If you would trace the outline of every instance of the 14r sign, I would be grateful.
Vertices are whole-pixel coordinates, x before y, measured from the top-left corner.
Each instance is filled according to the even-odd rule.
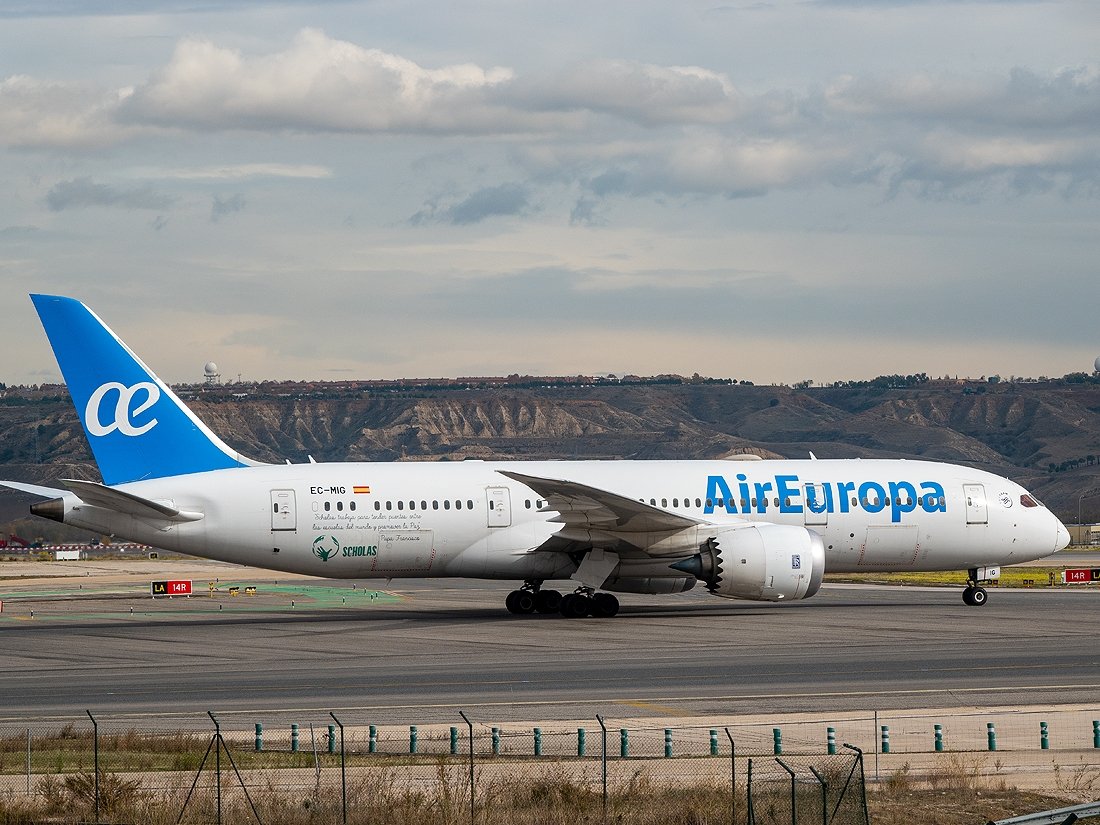
[[[159,596],[190,596],[192,593],[192,580],[169,580],[167,581],[155,581],[151,582],[151,596],[155,598]]]

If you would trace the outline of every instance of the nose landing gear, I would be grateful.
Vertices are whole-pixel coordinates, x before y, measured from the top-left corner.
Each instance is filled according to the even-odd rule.
[[[969,606],[984,606],[988,600],[988,594],[978,583],[978,569],[969,569],[968,574],[967,584],[964,589],[962,598],[965,604]]]

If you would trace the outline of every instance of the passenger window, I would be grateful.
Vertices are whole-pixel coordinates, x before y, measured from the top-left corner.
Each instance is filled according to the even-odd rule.
[[[330,502],[326,501],[325,500],[323,507],[326,512],[330,511],[331,507]]]
[[[651,506],[656,506],[656,502],[655,499],[651,498],[649,503],[650,503]]]
[[[336,510],[342,512],[343,510],[343,502],[341,501],[337,501],[336,504]]]
[[[397,503],[397,509],[401,512],[404,508],[404,502],[399,500]]]
[[[432,505],[432,509],[434,510],[438,510],[439,508],[439,504],[438,500],[433,500]]]
[[[415,502],[416,501],[410,501],[408,507],[410,511],[414,511],[416,509]]]
[[[421,502],[421,510],[427,510],[427,502],[423,500]]]
[[[679,499],[674,497],[673,501],[673,505],[671,505],[675,508],[679,508]]]
[[[443,506],[445,510],[449,510],[450,508],[450,500],[444,500],[443,502]]]
[[[353,501],[349,503],[349,508],[352,512],[356,510],[356,502]]]
[[[381,502],[376,500],[374,503],[374,508],[377,512],[381,510]]]
[[[695,504],[696,508],[700,508],[702,507],[702,503],[700,498],[696,498],[695,500]]]
[[[462,509],[462,504],[461,500],[456,500],[455,503],[455,508],[458,509]]]
[[[709,509],[714,507],[714,502],[712,499],[708,498],[707,500],[706,498],[706,505]]]
[[[392,504],[392,502],[387,500],[385,504],[385,506],[387,511],[391,511],[393,509]]]
[[[474,508],[473,501],[471,500],[467,500],[467,508],[471,510]]]
[[[525,503],[525,509],[530,509],[531,507],[531,501],[529,500],[525,500],[524,505]]]

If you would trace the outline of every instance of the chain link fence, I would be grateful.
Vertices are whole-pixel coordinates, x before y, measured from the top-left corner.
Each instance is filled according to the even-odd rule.
[[[254,722],[241,713],[216,716],[87,717],[34,725],[0,719],[0,821],[188,823],[194,822],[411,823],[611,822],[622,823],[708,822],[753,823],[865,823],[864,767],[870,781],[900,771],[960,770],[959,755],[995,774],[1041,768],[1081,773],[1081,781],[1100,783],[1100,711],[1079,709],[1042,713],[1014,712],[840,715],[834,720],[788,715],[773,723],[757,719],[698,725],[630,718],[536,724],[481,720],[461,714],[416,725],[383,724],[347,710],[294,722],[283,716]]]

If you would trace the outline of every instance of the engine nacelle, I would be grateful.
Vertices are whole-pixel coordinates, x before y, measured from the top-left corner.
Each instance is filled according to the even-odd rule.
[[[671,566],[675,569],[692,574],[705,583],[710,592],[722,597],[752,600],[782,601],[809,598],[819,590],[824,573],[825,557],[823,541],[818,533],[802,527],[770,524],[756,525],[747,524],[743,526],[721,528],[702,545],[699,554]]]

